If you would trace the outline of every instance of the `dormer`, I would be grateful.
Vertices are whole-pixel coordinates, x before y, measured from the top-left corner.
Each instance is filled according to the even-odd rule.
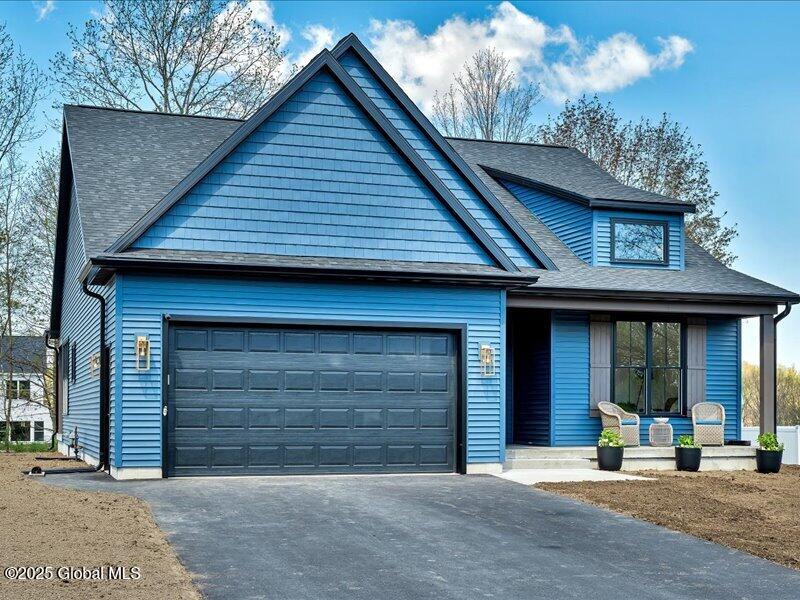
[[[684,215],[695,211],[692,204],[622,184],[577,150],[565,147],[530,144],[495,144],[503,149],[489,154],[492,164],[482,164],[481,168],[507,190],[545,225],[578,257],[590,265],[623,268],[684,270]]]

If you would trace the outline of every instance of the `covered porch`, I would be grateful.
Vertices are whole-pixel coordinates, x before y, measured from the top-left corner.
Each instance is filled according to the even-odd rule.
[[[741,318],[758,317],[760,324],[760,399],[762,432],[776,432],[776,325],[787,312],[775,304],[736,302],[706,302],[581,298],[570,299],[510,293],[508,300],[505,424],[506,468],[594,468],[595,445],[602,427],[597,404],[610,401],[639,416],[639,446],[626,449],[624,470],[674,468],[674,449],[650,446],[649,429],[655,419],[668,419],[674,446],[681,434],[693,435],[692,407],[701,402],[712,402],[724,408],[724,445],[704,448],[704,469],[729,470],[754,468],[755,448],[727,444],[741,439]]]

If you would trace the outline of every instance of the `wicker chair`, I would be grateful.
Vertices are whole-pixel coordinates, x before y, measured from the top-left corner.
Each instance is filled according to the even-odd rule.
[[[695,441],[702,446],[711,445],[724,445],[725,410],[721,404],[709,402],[702,402],[692,406],[692,421]]]
[[[640,421],[639,415],[625,411],[617,405],[610,402],[600,402],[597,407],[600,413],[602,425],[604,429],[611,429],[619,432],[626,446],[638,447],[640,444],[640,435],[639,433]]]

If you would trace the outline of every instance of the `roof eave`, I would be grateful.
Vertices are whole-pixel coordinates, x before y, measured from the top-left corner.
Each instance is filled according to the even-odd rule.
[[[489,176],[498,181],[503,180],[529,187],[584,206],[592,208],[631,209],[648,212],[671,213],[695,213],[695,205],[681,201],[667,202],[651,202],[634,200],[614,199],[591,197],[527,177],[505,171],[485,165],[477,165],[486,172]]]
[[[800,304],[800,295],[788,292],[784,295],[768,294],[745,294],[705,293],[635,290],[582,289],[578,288],[550,287],[536,285],[514,291],[518,293],[545,296],[574,297],[600,299],[670,300],[674,301],[703,302],[717,303],[722,302],[732,302],[746,304],[788,304],[792,305]]]
[[[333,280],[351,280],[412,283],[419,282],[454,285],[475,285],[491,287],[518,288],[534,284],[539,276],[519,273],[506,275],[502,273],[491,274],[417,270],[392,271],[377,269],[356,268],[343,266],[338,267],[281,265],[267,265],[254,262],[229,262],[127,257],[123,255],[94,257],[83,269],[81,278],[86,277],[91,285],[105,285],[114,273],[122,271],[138,271],[185,274],[207,273],[248,276],[271,276],[294,279]]]

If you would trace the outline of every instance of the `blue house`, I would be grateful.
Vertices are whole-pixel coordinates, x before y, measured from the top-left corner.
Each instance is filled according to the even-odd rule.
[[[565,147],[443,138],[355,36],[347,36],[331,51],[321,52],[249,120],[243,121],[74,106],[64,107],[59,210],[50,337],[58,343],[58,429],[62,452],[75,445],[83,457],[119,478],[240,474],[422,472],[492,472],[501,468],[508,445],[593,446],[600,431],[597,402],[611,400],[640,415],[643,440],[652,417],[669,416],[676,436],[691,430],[691,406],[706,399],[724,404],[727,439],[740,437],[740,319],[759,316],[762,336],[762,430],[774,430],[776,314],[800,300],[798,295],[724,267],[684,234],[684,219],[693,205],[621,184],[576,150]]]

